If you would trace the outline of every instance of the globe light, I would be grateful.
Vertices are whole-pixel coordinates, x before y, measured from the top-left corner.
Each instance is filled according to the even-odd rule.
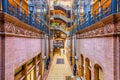
[[[34,5],[29,5],[29,11],[32,12],[34,11]]]

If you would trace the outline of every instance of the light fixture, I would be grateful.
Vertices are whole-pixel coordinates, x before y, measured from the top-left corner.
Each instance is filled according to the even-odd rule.
[[[32,13],[34,10],[34,5],[30,4],[32,5],[29,5],[29,11]]]
[[[75,59],[78,60],[78,58],[79,57],[75,56]]]
[[[73,79],[74,77],[72,74],[71,78]]]
[[[45,56],[41,59],[46,60],[46,56]]]

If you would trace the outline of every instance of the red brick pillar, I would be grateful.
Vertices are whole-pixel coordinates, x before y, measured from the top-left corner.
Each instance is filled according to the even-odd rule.
[[[5,80],[5,36],[0,36],[0,80]]]
[[[116,36],[118,37],[114,37],[114,80],[120,80],[120,36]]]

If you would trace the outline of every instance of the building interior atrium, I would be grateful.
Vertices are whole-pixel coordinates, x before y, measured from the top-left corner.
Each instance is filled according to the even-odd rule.
[[[0,0],[0,80],[120,80],[120,0]]]

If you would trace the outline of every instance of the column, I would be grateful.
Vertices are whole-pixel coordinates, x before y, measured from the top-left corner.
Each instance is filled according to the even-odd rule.
[[[8,4],[7,6],[7,0],[2,0],[2,10],[3,12],[7,12],[7,8]]]
[[[117,0],[112,0],[112,8],[111,6],[112,10],[112,14],[118,13],[117,12]]]
[[[70,58],[71,64],[72,66],[72,36],[71,39],[71,45],[70,49],[71,47],[70,54]]]
[[[30,13],[29,16],[29,24],[32,25],[33,19],[32,17],[34,9],[34,5],[30,5],[29,8]]]
[[[45,70],[47,67],[46,62],[47,60],[46,49],[47,51],[46,47],[47,49],[46,44],[46,33],[44,36],[44,59],[45,57],[44,62],[44,66]]]
[[[89,23],[87,24],[91,25],[91,12],[89,10],[88,15],[88,21]]]

